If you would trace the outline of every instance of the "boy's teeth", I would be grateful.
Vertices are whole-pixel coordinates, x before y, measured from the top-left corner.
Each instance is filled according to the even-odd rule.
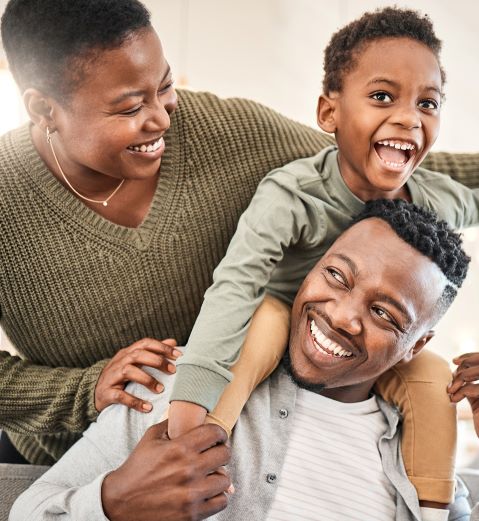
[[[337,357],[350,357],[353,353],[340,346],[336,343],[324,335],[319,329],[313,320],[311,320],[310,327],[311,332],[313,336],[314,340],[315,347],[319,350],[325,352],[330,355]]]
[[[413,150],[415,149],[415,145],[398,141],[386,140],[382,140],[384,141],[379,141],[378,144],[386,146],[389,146],[393,148],[404,150]]]

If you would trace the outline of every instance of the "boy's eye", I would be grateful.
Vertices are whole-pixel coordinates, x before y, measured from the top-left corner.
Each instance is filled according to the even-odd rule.
[[[437,101],[430,99],[426,99],[428,100],[421,100],[418,105],[422,108],[425,109],[432,110],[436,110],[439,108],[439,104]]]
[[[393,101],[391,96],[388,93],[380,91],[380,92],[373,93],[370,97],[375,100],[384,103],[389,103]]]

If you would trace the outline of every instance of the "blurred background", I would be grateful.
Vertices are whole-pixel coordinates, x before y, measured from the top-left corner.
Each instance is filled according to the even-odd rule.
[[[314,127],[316,102],[321,87],[323,50],[333,32],[366,11],[392,4],[384,1],[319,0],[143,0],[152,13],[153,24],[159,33],[178,86],[199,90],[208,90],[225,97],[237,96],[250,98],[270,106],[292,118]],[[434,149],[456,152],[479,152],[477,128],[479,121],[479,71],[477,67],[479,3],[475,0],[416,0],[395,4],[416,9],[430,16],[438,35],[443,41],[442,62],[447,74],[446,101],[442,110],[442,129]],[[429,345],[450,360],[460,353],[479,349],[479,328],[477,320],[479,279],[479,230],[471,229],[464,232],[466,248],[473,259],[468,279],[458,298],[438,328],[437,336]],[[26,121],[21,100],[8,71],[3,52],[0,48],[0,134]],[[474,435],[467,406],[461,408],[459,465],[465,465],[476,453],[479,443]],[[0,14],[8,1],[0,0]],[[8,348],[8,340],[3,336],[2,345]]]

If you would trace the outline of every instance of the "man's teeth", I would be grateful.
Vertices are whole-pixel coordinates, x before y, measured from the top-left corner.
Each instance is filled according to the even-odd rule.
[[[415,145],[408,143],[397,141],[389,140],[385,140],[383,141],[379,141],[378,144],[386,146],[389,146],[397,149],[406,150],[413,150],[415,149]]]
[[[129,149],[138,152],[153,152],[155,151],[162,146],[163,142],[163,137],[162,137],[155,142],[147,145],[144,144],[140,146],[132,146],[126,147]]]
[[[340,346],[336,343],[324,335],[319,329],[313,320],[311,320],[310,327],[311,332],[313,336],[315,346],[317,349],[327,353],[327,354],[336,356],[337,357],[349,357],[353,355],[353,353]]]

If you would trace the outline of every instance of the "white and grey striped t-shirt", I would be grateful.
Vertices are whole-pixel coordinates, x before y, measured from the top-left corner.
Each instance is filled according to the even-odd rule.
[[[266,521],[354,521],[386,521],[395,519],[395,491],[384,473],[378,448],[378,441],[387,428],[386,420],[379,408],[375,397],[359,403],[342,403],[299,388],[290,439],[276,495]]]

